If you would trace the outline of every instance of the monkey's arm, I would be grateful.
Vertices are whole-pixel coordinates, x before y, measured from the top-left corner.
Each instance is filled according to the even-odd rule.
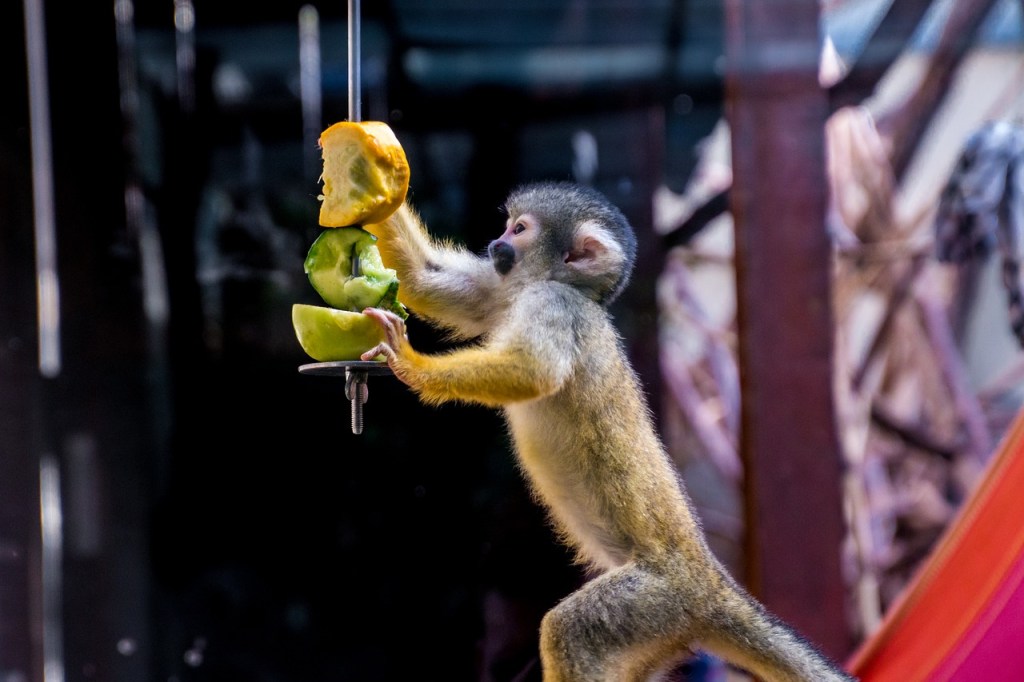
[[[378,248],[385,266],[396,269],[400,282],[400,298],[414,313],[448,329],[455,339],[475,338],[488,330],[492,301],[499,292],[500,280],[490,261],[445,241],[437,240],[430,235],[411,205],[405,204],[383,223],[366,226],[378,239]]]
[[[497,407],[510,403],[542,397],[558,390],[572,371],[571,333],[551,333],[551,328],[544,319],[529,321],[524,319],[521,324],[514,321],[497,335],[485,345],[468,347],[434,355],[423,354],[412,348],[406,336],[404,321],[393,313],[369,308],[365,313],[374,317],[385,330],[386,340],[363,355],[364,360],[383,354],[397,377],[409,386],[425,403],[435,405],[451,401],[459,401]],[[526,334],[525,329],[535,330]],[[561,339],[569,339],[568,345]]]

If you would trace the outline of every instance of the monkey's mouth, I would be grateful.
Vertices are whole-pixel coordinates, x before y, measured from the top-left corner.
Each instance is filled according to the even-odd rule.
[[[499,240],[495,240],[488,245],[488,253],[498,274],[503,276],[508,274],[514,266],[516,253],[514,248],[509,244]]]

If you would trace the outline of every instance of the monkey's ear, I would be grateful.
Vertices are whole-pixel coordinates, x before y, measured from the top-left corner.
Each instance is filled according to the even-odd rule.
[[[578,227],[569,252],[565,256],[565,263],[581,277],[585,285],[593,288],[603,295],[605,288],[610,286],[617,280],[627,256],[615,236],[600,224],[589,220]]]

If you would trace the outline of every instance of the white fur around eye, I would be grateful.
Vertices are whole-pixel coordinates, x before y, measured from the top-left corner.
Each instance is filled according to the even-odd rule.
[[[522,225],[526,231],[537,231],[539,228],[539,222],[533,215],[526,213],[512,217],[507,221],[507,229],[514,231],[518,225]]]

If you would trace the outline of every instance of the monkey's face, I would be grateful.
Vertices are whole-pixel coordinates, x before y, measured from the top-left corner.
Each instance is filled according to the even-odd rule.
[[[488,247],[488,253],[498,274],[505,276],[512,270],[516,263],[538,238],[540,231],[540,226],[538,222],[533,216],[527,214],[519,216],[511,216],[506,224],[506,229],[501,236],[490,243]]]
[[[504,235],[490,244],[488,251],[497,272],[503,277],[510,275],[523,281],[554,280],[574,287],[596,302],[606,306],[616,298],[628,281],[636,256],[636,237],[627,219],[604,195],[588,187],[566,182],[540,182],[517,187],[507,198],[505,208],[508,219]]]

